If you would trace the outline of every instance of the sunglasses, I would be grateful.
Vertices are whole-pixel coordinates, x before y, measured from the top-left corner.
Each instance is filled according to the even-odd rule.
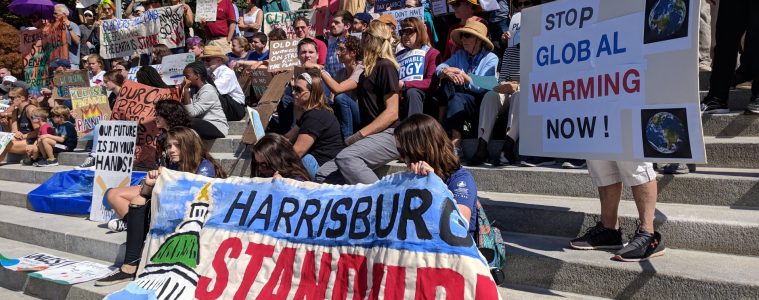
[[[415,34],[416,32],[415,30],[410,28],[405,28],[407,29],[402,29],[399,31],[400,35],[408,35]]]
[[[464,33],[461,34],[461,38],[464,39],[469,39],[474,37],[475,36],[469,33],[464,32]]]
[[[529,0],[527,1],[515,2],[515,7],[519,8],[531,5],[532,3],[533,2]]]

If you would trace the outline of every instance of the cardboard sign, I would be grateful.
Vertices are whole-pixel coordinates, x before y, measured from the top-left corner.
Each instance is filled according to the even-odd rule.
[[[216,21],[218,2],[217,0],[196,0],[195,22],[201,22],[203,19],[207,22]]]
[[[405,0],[376,0],[374,4],[374,13],[380,14],[385,12],[387,11],[403,9],[405,6]]]
[[[46,28],[33,30],[25,30],[21,31],[21,40],[20,45],[24,68],[24,77],[26,82],[29,86],[38,90],[45,87],[49,87],[52,83],[54,75],[53,70],[47,67],[56,59],[64,59],[68,60],[67,29],[60,19],[54,23],[47,26]]]
[[[184,81],[183,69],[190,63],[194,62],[195,58],[194,54],[190,53],[183,53],[181,54],[176,54],[163,57],[161,66],[157,70],[162,77],[163,81],[168,85],[177,85]]]
[[[701,163],[706,162],[699,106],[697,68],[697,46],[699,1],[677,1],[674,7],[661,7],[665,2],[651,0],[641,1],[607,0],[601,5],[599,0],[562,0],[526,9],[522,12],[529,21],[521,25],[521,92],[518,96],[520,107],[520,153],[527,155],[605,160]]]
[[[251,72],[251,88],[253,91],[256,100],[261,98],[271,82],[273,77],[271,73],[266,70],[258,69]]]
[[[98,140],[97,144],[92,146],[95,148],[95,177],[93,187],[92,202],[90,212],[90,221],[104,222],[109,220],[113,217],[113,212],[110,207],[106,207],[103,197],[107,189],[117,187],[124,187],[129,185],[132,172],[135,160],[135,154],[137,146],[138,127],[136,122],[132,121],[101,121],[98,133]]]
[[[284,70],[290,70],[294,67],[301,64],[297,56],[297,45],[300,40],[285,40],[281,41],[271,41],[270,46],[269,71],[274,72]]]
[[[164,169],[153,192],[153,205],[161,207],[152,217],[151,228],[145,243],[138,278],[124,289],[107,296],[106,299],[129,299],[154,292],[157,299],[245,299],[326,299],[328,294],[333,299],[378,299],[501,299],[485,261],[468,231],[468,221],[459,214],[451,193],[442,180],[433,174],[423,177],[405,173],[394,174],[370,185],[323,185],[286,179],[240,178],[215,179]]]
[[[49,254],[40,252],[41,253],[33,253],[17,259],[6,258],[0,255],[0,262],[2,266],[10,270],[27,272],[32,271],[32,272],[70,265],[77,262]]]
[[[55,72],[53,80],[53,99],[70,99],[69,90],[70,87],[88,87],[90,83],[89,76],[87,70],[70,70],[72,71],[59,72]]]
[[[145,11],[142,16],[130,19],[121,19],[105,20],[100,28],[101,40],[100,55],[106,59],[128,56],[135,54],[149,53],[155,45],[164,44],[170,49],[185,46],[184,25],[184,8],[180,5],[175,5]]]
[[[398,23],[396,30],[397,33],[400,29],[401,23],[402,20],[407,18],[414,17],[424,21],[424,11],[423,7],[417,7],[413,8],[410,8],[397,10],[387,11],[384,13],[394,16]]]
[[[155,123],[155,108],[154,103],[160,100],[167,99],[179,99],[175,91],[171,89],[166,89],[156,88],[130,81],[126,81],[119,91],[119,97],[114,105],[111,119],[116,120],[126,120],[135,121],[139,123],[138,137],[136,155],[136,162],[147,168],[155,168],[157,151],[156,144],[156,138],[159,133]]]
[[[83,261],[72,264],[29,274],[30,277],[51,281],[59,284],[70,285],[90,281],[104,277],[115,269],[102,264],[87,261]]]
[[[425,58],[427,51],[429,48],[425,46],[427,48],[421,49],[415,49],[406,51],[398,57],[398,61],[400,65],[400,69],[399,76],[401,81],[423,80],[425,68]]]
[[[314,36],[316,32],[315,28],[317,25],[316,15],[313,9],[305,9],[301,10],[296,10],[284,12],[270,12],[265,14],[263,22],[264,28],[264,33],[268,35],[271,30],[275,28],[282,28],[287,34],[288,39],[296,39],[295,30],[293,26],[293,22],[295,18],[302,16],[309,20],[310,28],[309,27],[310,36]]]
[[[91,105],[104,104],[108,104],[108,100],[103,88],[99,86],[93,87],[74,87],[70,88],[70,96],[72,103],[72,109],[76,109],[82,107]]]
[[[287,85],[293,78],[293,71],[288,71],[278,74],[273,77],[268,87],[265,91],[255,109],[260,113],[262,123],[264,128],[267,128],[271,116],[276,110],[278,104],[283,95]]]
[[[100,122],[112,119],[111,118],[112,112],[108,103],[94,104],[80,107],[71,111],[71,115],[75,118],[75,126],[79,140],[89,140],[93,139],[94,133],[93,131]]]

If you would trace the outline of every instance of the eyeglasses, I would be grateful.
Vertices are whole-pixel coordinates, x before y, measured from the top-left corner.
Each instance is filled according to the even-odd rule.
[[[527,1],[515,2],[515,4],[514,4],[516,8],[519,8],[531,5],[532,3],[532,1],[528,0]]]
[[[461,34],[461,38],[464,39],[469,39],[475,36],[469,33],[465,32]]]
[[[408,35],[415,34],[416,32],[414,29],[410,28],[405,28],[407,29],[402,29],[399,31],[400,35]]]

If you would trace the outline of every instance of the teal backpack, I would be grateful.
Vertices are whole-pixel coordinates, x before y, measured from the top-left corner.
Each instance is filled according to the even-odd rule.
[[[491,274],[496,284],[498,285],[502,284],[505,278],[503,271],[506,261],[506,246],[502,236],[501,232],[498,228],[494,227],[487,217],[483,208],[479,200],[476,203],[478,213],[477,222],[477,229],[475,239],[476,244],[480,251],[487,261],[490,268]]]

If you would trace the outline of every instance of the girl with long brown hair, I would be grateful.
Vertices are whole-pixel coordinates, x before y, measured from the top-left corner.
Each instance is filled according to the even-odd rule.
[[[469,221],[469,232],[474,233],[476,229],[477,211],[476,207],[477,195],[477,188],[474,178],[466,169],[462,168],[458,156],[454,153],[453,145],[442,127],[433,117],[422,114],[416,114],[409,117],[398,126],[394,133],[400,158],[406,163],[410,171],[418,175],[424,176],[433,173],[442,179],[453,194],[454,199],[463,218]]]
[[[307,182],[310,178],[299,156],[293,150],[293,146],[286,137],[277,134],[271,133],[261,138],[256,144],[253,149],[254,162],[251,166],[251,177],[262,177],[267,178],[271,177],[278,178],[283,177]]]

